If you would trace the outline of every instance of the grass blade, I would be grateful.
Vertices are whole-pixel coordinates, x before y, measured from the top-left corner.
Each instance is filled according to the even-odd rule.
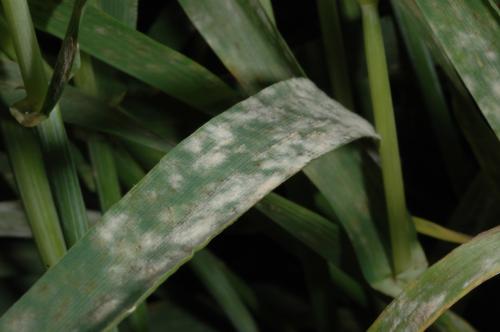
[[[10,110],[14,117],[21,123],[26,126],[34,126],[47,117],[37,111],[42,107],[47,90],[47,79],[41,53],[36,36],[27,1],[25,0],[2,0],[2,4],[10,33],[15,50],[17,60],[20,66],[23,79],[27,94],[26,98],[13,105]]]
[[[403,293],[387,307],[368,331],[423,331],[447,309],[470,291],[485,281],[500,273],[500,229],[498,227],[475,237],[472,241],[460,246],[440,261],[431,267],[415,282],[405,289]]]
[[[48,267],[55,265],[65,253],[66,247],[59,221],[42,160],[42,154],[36,138],[31,130],[23,128],[16,123],[9,121],[3,120],[1,125],[5,144],[7,148],[12,168],[16,177],[16,181],[35,240],[44,265]]]
[[[202,283],[206,285],[208,291],[210,292],[227,314],[237,331],[244,332],[251,332],[258,331],[256,323],[236,292],[231,285],[229,280],[223,271],[222,264],[213,254],[206,250],[202,250],[196,254],[190,262],[190,266],[198,276]]]
[[[255,207],[288,232],[327,260],[334,263],[339,261],[340,254],[340,237],[338,226],[334,224],[330,221],[315,213],[274,193],[271,193],[262,199]]]
[[[413,216],[412,219],[415,224],[416,229],[419,233],[423,234],[445,241],[461,244],[468,242],[472,237],[455,231],[450,230],[444,227],[424,219],[417,217]]]
[[[383,40],[378,9],[378,0],[360,0],[362,14],[366,56],[370,85],[371,98],[377,132],[381,135],[379,150],[381,161],[383,184],[385,194],[391,244],[392,261],[396,275],[403,273],[411,268],[414,261],[422,260],[420,257],[413,257],[412,243],[416,242],[416,232],[409,218],[406,202],[396,129],[392,99]]]
[[[58,264],[44,275],[0,320],[0,329],[16,329],[20,322],[25,330],[70,330],[78,327],[81,320],[86,321],[88,329],[98,330],[111,326],[122,318],[199,249],[270,191],[300,169],[311,160],[339,146],[363,136],[374,136],[371,126],[330,99],[306,79],[297,79],[279,83],[235,106],[209,122],[167,154],[155,168],[131,191],[105,214],[102,222],[93,227]],[[64,316],[60,317],[60,308],[64,308]],[[28,318],[26,312],[33,313]]]
[[[89,6],[86,11],[81,24],[80,37],[79,41],[82,50],[96,58],[138,79],[143,81],[180,100],[198,109],[217,109],[221,104],[226,105],[239,98],[234,91],[216,76],[200,65],[177,52],[149,38],[143,34],[117,21],[93,6]],[[64,0],[58,4],[48,3],[42,0],[29,0],[35,25],[42,30],[60,37],[64,35],[64,29],[70,17],[72,0]]]
[[[319,15],[326,58],[328,66],[328,71],[333,92],[332,96],[350,110],[354,110],[354,103],[351,88],[351,83],[347,69],[348,67],[345,50],[337,1],[338,0],[317,0],[318,13]]]
[[[112,149],[107,141],[102,137],[93,134],[89,139],[88,143],[90,156],[95,175],[96,185],[98,195],[101,209],[104,213],[113,205],[120,200],[121,196],[120,188]]]

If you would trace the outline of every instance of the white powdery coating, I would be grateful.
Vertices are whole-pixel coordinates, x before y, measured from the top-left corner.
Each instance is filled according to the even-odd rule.
[[[184,180],[184,178],[182,174],[178,173],[173,173],[175,174],[171,174],[168,179],[168,183],[173,187],[171,188],[178,189],[181,187]]]
[[[113,312],[118,309],[121,303],[120,299],[118,298],[116,294],[114,294],[113,297],[109,296],[109,299],[99,305],[95,309],[92,314],[92,315],[91,319],[97,322],[101,322],[108,316]]]
[[[491,61],[495,61],[497,59],[497,55],[495,51],[491,51],[491,50],[485,53],[486,58]]]
[[[202,171],[211,169],[220,165],[227,159],[227,152],[219,151],[214,151],[212,150],[202,156],[196,160],[193,166],[196,171]]]
[[[204,144],[200,137],[196,136],[191,136],[183,145],[184,149],[185,149],[189,152],[195,154],[200,153],[203,149]]]
[[[123,228],[127,221],[129,217],[126,213],[121,213],[116,215],[112,215],[103,219],[101,223],[96,226],[99,230],[96,235],[104,242],[109,242],[113,240],[118,232]]]
[[[500,263],[500,258],[491,257],[487,257],[481,264],[481,265],[477,270],[475,274],[463,283],[462,288],[464,290],[469,288],[470,286],[475,285],[481,280],[484,280],[485,276],[490,276],[491,272],[495,270]]]

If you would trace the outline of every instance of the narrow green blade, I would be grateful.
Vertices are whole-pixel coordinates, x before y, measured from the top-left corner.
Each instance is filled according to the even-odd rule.
[[[213,109],[222,104],[226,105],[237,97],[234,91],[216,76],[200,65],[179,53],[155,41],[114,19],[93,6],[88,6],[82,20],[80,32],[80,45],[82,50],[89,54],[118,69],[127,73],[196,108],[203,109]],[[59,37],[63,37],[70,15],[73,1],[65,0],[56,4],[41,0],[30,0],[30,7],[35,25],[40,29]]]
[[[400,296],[387,307],[368,331],[403,331],[408,332],[424,330],[442,314],[448,308],[473,289],[482,283],[500,273],[500,226],[476,237],[471,241],[457,248],[440,261],[428,269],[418,280],[407,287]]]
[[[102,221],[90,230],[59,263],[47,272],[0,320],[0,330],[51,331],[79,329],[83,320],[87,330],[99,330],[111,326],[125,316],[181,265],[265,195],[312,160],[337,147],[364,136],[375,137],[372,126],[330,99],[306,79],[295,79],[276,84],[230,109],[203,126],[166,155],[154,169],[131,191],[105,214]]]
[[[338,262],[340,255],[340,236],[338,226],[332,222],[313,212],[276,194],[272,193],[261,200],[255,207],[267,216],[296,238],[312,249],[321,256],[332,262]]]
[[[208,291],[212,294],[219,304],[224,310],[238,332],[251,332],[258,331],[257,325],[247,308],[243,303],[235,290],[231,285],[230,281],[224,272],[221,261],[207,250],[202,250],[196,254],[190,262],[191,267],[199,277],[200,281],[206,285]]]

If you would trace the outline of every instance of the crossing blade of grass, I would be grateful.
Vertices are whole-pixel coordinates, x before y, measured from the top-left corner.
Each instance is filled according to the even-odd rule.
[[[375,196],[369,194],[364,174],[362,152],[354,146],[347,146],[326,155],[307,166],[304,170],[309,178],[324,195],[350,239],[358,258],[360,267],[367,282],[374,288],[386,294],[394,296],[398,294],[401,288],[392,277],[392,271],[386,250],[383,245],[374,222],[374,214],[370,213],[370,206],[371,198]],[[335,171],[331,171],[331,165],[336,165]],[[328,177],[324,176],[327,171]]]
[[[289,55],[290,51],[277,31],[262,16],[259,2],[252,0],[245,0],[237,2],[223,0],[224,5],[219,1],[206,1],[202,7],[195,0],[180,0],[180,4],[208,43],[226,66],[236,77],[247,93],[253,93],[255,88],[262,85],[262,71],[266,71],[266,81],[278,82],[290,76],[302,76],[303,72],[298,63]],[[330,188],[343,188],[325,195],[333,206],[337,206],[346,213],[338,218],[348,233],[351,241],[356,242],[357,253],[365,276],[374,287],[394,296],[399,290],[391,276],[392,271],[374,225],[374,220],[369,207],[367,209],[368,200],[362,201],[368,196],[363,182],[352,185],[360,190],[359,195],[353,195],[345,188],[351,188],[351,185],[328,187]],[[313,181],[316,185],[329,181],[332,171],[346,167],[347,174],[343,182],[348,181],[352,178],[350,172],[358,172],[353,168],[358,167],[361,172],[358,150],[347,148],[342,165],[338,159],[331,158],[327,161],[315,161],[315,165],[325,167],[319,181]],[[417,257],[412,266],[415,275],[425,267],[425,261]],[[421,249],[412,236],[408,240],[416,257],[420,256]],[[361,214],[363,222],[363,228],[356,224],[357,219],[351,217],[356,214]],[[375,197],[370,199],[377,205],[385,204],[379,197]],[[226,23],[223,27],[209,22],[217,22],[218,16]],[[239,48],[229,47],[228,40],[238,44]],[[321,186],[320,190],[327,190],[325,186]],[[251,43],[248,34],[252,36]]]
[[[303,207],[298,204],[294,203],[279,195],[272,193],[262,199],[255,207],[284,229],[327,260],[333,263],[337,263],[340,258],[340,238],[338,226],[321,216]]]
[[[0,204],[0,236],[5,237],[32,238],[33,236],[31,229],[21,202],[15,201],[2,201]],[[88,210],[87,213],[90,224],[94,224],[101,218],[101,214],[96,211]]]
[[[401,8],[403,2],[392,0],[392,4],[398,24],[400,30],[411,60],[424,103],[431,119],[430,123],[433,127],[433,131],[437,139],[437,143],[443,156],[450,182],[454,188],[457,195],[459,195],[466,190],[467,180],[470,176],[472,170],[471,165],[463,148],[458,131],[451,116],[451,111],[448,107],[435,67],[431,54],[412,18],[408,17],[408,13]]]
[[[23,128],[16,123],[3,119],[1,124],[4,141],[8,151],[10,162],[16,178],[17,185],[41,257],[43,262],[46,267],[54,266],[61,258],[65,254],[66,248],[57,213],[50,189],[42,159],[42,153],[36,138],[31,130]]]
[[[16,329],[21,323],[24,330],[69,330],[77,328],[82,320],[87,323],[86,328],[97,330],[111,326],[117,322],[146,297],[182,264],[259,200],[310,161],[331,150],[363,136],[375,137],[370,125],[329,98],[306,79],[295,79],[273,85],[211,120],[167,154],[153,170],[132,190],[105,214],[102,221],[90,230],[59,263],[46,273],[0,320],[0,329]]]
[[[483,115],[499,139],[500,137],[500,110],[498,101],[500,97],[500,88],[498,84],[498,78],[500,74],[500,42],[498,37],[500,30],[497,13],[489,9],[489,4],[485,1],[463,0],[446,0],[437,2],[430,0],[406,0],[402,2],[409,15],[419,18],[422,24],[429,28],[432,34],[432,38],[436,41],[435,45],[439,47],[460,77],[478,105]],[[463,52],[464,48],[468,52]]]
[[[479,235],[469,242],[460,246],[440,261],[429,268],[418,280],[407,287],[398,298],[387,307],[368,331],[423,331],[447,309],[465,295],[482,283],[500,273],[500,226]]]
[[[19,202],[13,201],[4,201],[0,203],[0,232],[1,236],[5,237],[28,238],[32,237],[32,233],[28,223],[22,206]]]
[[[163,301],[151,306],[150,311],[150,316],[151,326],[155,327],[155,331],[183,332],[187,331],[192,332],[215,332],[217,331],[207,324],[184,309],[168,301]]]
[[[204,283],[208,290],[227,314],[237,331],[246,332],[258,331],[258,327],[251,314],[231,285],[230,281],[225,274],[221,266],[221,262],[212,254],[207,250],[202,250],[196,254],[190,262],[190,266],[198,276],[201,282]]]
[[[350,110],[354,110],[354,103],[351,88],[351,83],[349,75],[342,32],[337,0],[317,0],[318,15],[319,15],[322,32],[323,44],[325,49],[325,53],[328,66],[328,71],[333,92],[332,96]]]
[[[298,76],[303,76],[303,72],[272,22],[268,19],[264,10],[260,4],[259,0],[231,1],[225,1],[209,0],[201,2],[194,0],[180,0],[179,2],[198,30],[231,73],[235,76],[246,91],[252,93],[277,81],[276,76],[283,80]],[[224,21],[227,26],[236,27],[240,30],[228,34],[226,29],[222,29],[218,23]],[[243,62],[241,56],[242,52],[246,53]],[[261,62],[262,58],[267,59],[267,62]],[[233,45],[239,45],[236,50]]]
[[[450,242],[462,244],[467,242],[473,237],[454,231],[453,231],[424,219],[415,216],[411,218],[414,221],[416,229],[419,233],[423,234],[442,240]]]
[[[170,150],[175,144],[160,137],[142,126],[129,116],[97,99],[74,88],[69,85],[66,89],[60,102],[60,107],[63,119],[67,123],[72,124],[93,130],[113,135],[124,139],[128,141],[136,142],[149,147],[164,151]],[[18,68],[16,64],[6,59],[0,59],[3,71],[0,77],[0,83],[2,87],[0,94],[7,105],[24,97],[24,91],[18,87],[22,86],[22,80]]]
[[[477,332],[477,330],[461,317],[449,310],[444,313],[436,320],[432,326],[436,332]]]
[[[199,64],[177,52],[153,40],[141,33],[114,19],[93,6],[89,6],[86,10],[81,25],[79,42],[82,50],[108,64],[198,109],[218,110],[221,105],[229,106],[234,100],[240,99],[238,95],[221,80]],[[72,0],[64,0],[56,4],[40,0],[29,0],[35,26],[44,31],[62,37],[70,16]]]
[[[138,163],[129,153],[126,149],[120,146],[114,149],[113,148],[114,158],[116,162],[118,175],[121,183],[128,189],[132,188],[147,174],[143,169]]]

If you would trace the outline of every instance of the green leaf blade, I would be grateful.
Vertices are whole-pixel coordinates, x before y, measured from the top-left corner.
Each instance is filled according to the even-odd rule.
[[[18,329],[21,323],[25,331],[79,329],[82,321],[86,321],[86,328],[96,330],[107,328],[120,320],[197,251],[270,191],[315,158],[339,146],[364,136],[376,137],[369,124],[330,99],[307,80],[296,79],[279,83],[246,100],[209,122],[167,154],[152,171],[103,217],[103,221],[90,230],[68,253],[61,262],[45,274],[29,292],[0,319],[0,329]]]
[[[442,313],[466,294],[483,282],[500,273],[500,228],[498,227],[477,236],[469,242],[457,248],[440,261],[431,267],[415,282],[409,285],[398,298],[389,305],[370,328],[369,332],[380,331],[422,331],[438,318]]]

